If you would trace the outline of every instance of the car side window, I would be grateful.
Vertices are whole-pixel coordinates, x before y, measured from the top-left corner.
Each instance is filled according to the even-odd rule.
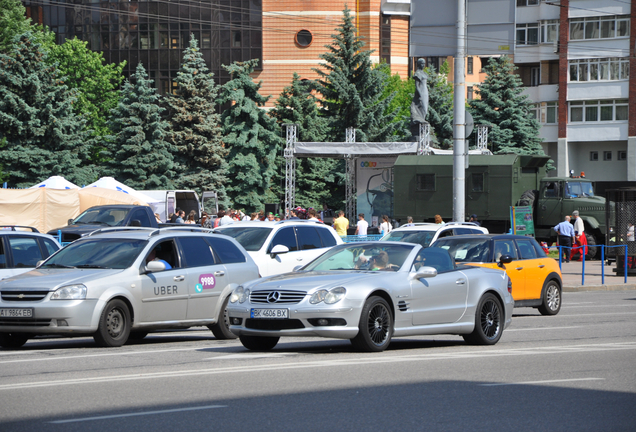
[[[35,238],[23,237],[10,237],[8,238],[13,258],[13,264],[15,268],[35,267],[38,261],[43,259],[39,244]]]
[[[185,260],[185,266],[189,268],[196,267],[214,265],[215,262],[212,249],[208,243],[202,237],[179,237],[179,242],[181,246],[183,256]]]
[[[473,234],[481,234],[481,231],[475,229],[467,228],[457,228],[453,231],[455,231],[454,235]]]
[[[283,245],[288,247],[290,252],[293,251],[297,251],[298,249],[296,241],[296,237],[294,231],[294,227],[284,227],[277,232],[274,236],[268,248],[267,252],[270,253],[273,247],[277,245]]]
[[[416,257],[413,266],[413,270],[417,270],[423,266],[427,266],[435,268],[438,273],[447,272],[455,269],[455,264],[449,253],[446,249],[435,247],[430,247],[421,250]]]
[[[438,239],[440,239],[446,237],[453,236],[453,231],[450,229],[446,229],[448,230],[442,230],[439,234]]]
[[[47,253],[45,258],[47,258],[54,253],[59,249],[56,244],[52,241],[48,239],[42,239],[42,241],[45,247],[45,249]]]
[[[497,263],[502,255],[507,255],[511,256],[514,260],[518,259],[516,248],[514,242],[514,240],[510,239],[503,240],[495,240],[494,249],[495,256],[494,258]]]
[[[536,251],[532,244],[531,240],[516,240],[519,251],[522,259],[533,259],[537,258]]]
[[[237,246],[230,241],[220,238],[206,237],[205,239],[212,247],[217,256],[220,258],[221,262],[226,264],[233,263],[241,263],[246,262],[245,256]]]
[[[320,236],[317,231],[315,227],[311,226],[301,226],[296,228],[297,230],[298,242],[301,250],[305,250],[319,248],[323,248]]]
[[[142,227],[150,227],[152,226],[150,220],[146,211],[142,210],[136,210],[134,214],[132,216],[130,220],[132,223],[132,220],[139,220]]]
[[[337,245],[336,240],[329,230],[331,229],[327,227],[317,226],[316,229],[319,234],[320,238],[321,238],[323,247],[329,247]]]
[[[150,253],[154,250],[156,258],[160,259],[168,263],[172,269],[179,268],[181,267],[178,253],[175,245],[173,240],[166,240],[158,243],[154,246]]]
[[[4,243],[2,238],[0,236],[0,268],[6,268],[7,264],[6,257],[3,244]]]

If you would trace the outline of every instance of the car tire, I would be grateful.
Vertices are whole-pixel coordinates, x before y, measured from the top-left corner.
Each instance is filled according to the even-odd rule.
[[[242,335],[239,338],[244,347],[250,350],[255,351],[268,351],[274,348],[277,344],[280,338],[280,337],[253,336],[252,336]]]
[[[97,332],[93,336],[95,341],[99,346],[106,347],[118,347],[124,345],[129,338],[131,327],[130,313],[128,307],[124,301],[116,299],[109,302],[103,310],[100,318]]]
[[[503,330],[504,311],[498,298],[491,293],[486,293],[480,300],[475,315],[475,326],[473,332],[463,336],[464,340],[471,345],[493,345],[497,343],[502,336]]]
[[[229,318],[227,311],[227,307],[229,300],[229,296],[223,301],[222,308],[222,312],[217,323],[213,325],[208,326],[214,335],[216,339],[223,340],[232,339],[236,339],[238,336],[231,332],[229,328],[230,325]]]
[[[23,346],[32,336],[32,335],[25,333],[0,333],[0,346],[4,348],[19,348]]]
[[[542,292],[542,304],[538,308],[539,312],[543,315],[556,315],[560,310],[562,301],[561,288],[557,281],[553,279],[545,282]]]
[[[393,333],[393,318],[391,313],[389,304],[381,297],[375,296],[368,299],[365,303],[361,313],[359,324],[359,332],[351,341],[352,345],[358,350],[368,352],[380,352],[385,350],[390,344]]]

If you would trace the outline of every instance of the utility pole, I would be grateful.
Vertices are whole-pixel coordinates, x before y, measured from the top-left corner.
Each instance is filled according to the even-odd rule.
[[[462,222],[465,220],[465,155],[466,151],[465,138],[465,64],[466,42],[465,38],[466,28],[466,0],[457,0],[458,7],[457,28],[457,52],[454,61],[454,104],[453,113],[454,117],[453,158],[453,221]]]

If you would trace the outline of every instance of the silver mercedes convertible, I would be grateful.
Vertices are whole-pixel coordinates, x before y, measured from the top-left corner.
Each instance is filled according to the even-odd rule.
[[[511,282],[503,270],[457,265],[445,249],[398,242],[365,242],[344,244],[333,248],[310,263],[289,273],[251,281],[236,288],[231,294],[227,308],[231,331],[239,336],[243,345],[250,350],[265,351],[275,347],[281,336],[313,336],[350,339],[355,348],[363,351],[378,352],[387,348],[393,337],[420,335],[447,334],[461,335],[470,344],[492,345],[498,342],[504,329],[510,325],[514,305]],[[510,257],[504,256],[501,263],[509,262]]]

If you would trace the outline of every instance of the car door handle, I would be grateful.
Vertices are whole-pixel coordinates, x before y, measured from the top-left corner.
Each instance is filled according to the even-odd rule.
[[[460,280],[456,280],[456,284],[458,285],[462,285],[466,283],[466,280],[462,279],[458,279]]]
[[[516,270],[521,270],[524,268],[522,267],[517,267]]]
[[[180,276],[176,276],[173,278],[175,282],[176,281],[183,281],[185,280],[185,276],[181,275]]]
[[[537,267],[541,268],[544,268],[546,266],[542,264]]]
[[[217,271],[213,274],[216,276],[224,276],[225,274],[225,272],[223,271]]]
[[[297,261],[301,261],[304,259],[302,258],[297,258]]]

